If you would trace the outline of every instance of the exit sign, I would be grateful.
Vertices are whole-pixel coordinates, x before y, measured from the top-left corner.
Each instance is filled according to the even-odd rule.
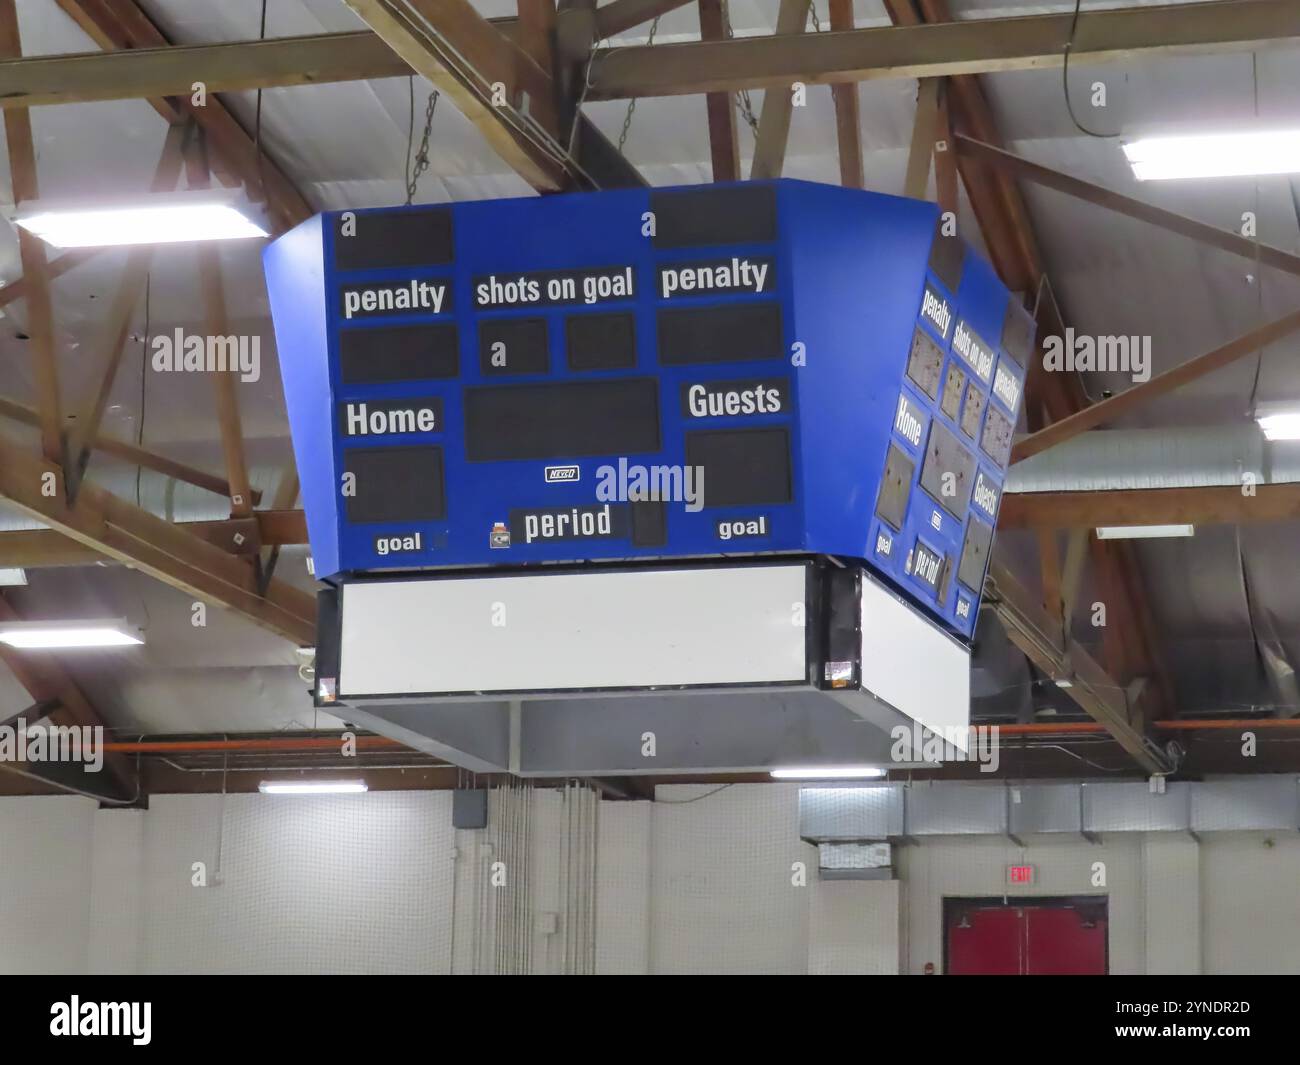
[[[1008,865],[1007,870],[1007,882],[1011,885],[1026,885],[1035,883],[1035,867],[1031,865]]]

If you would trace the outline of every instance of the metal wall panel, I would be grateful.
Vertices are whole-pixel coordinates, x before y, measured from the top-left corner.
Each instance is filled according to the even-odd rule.
[[[1293,831],[1300,827],[1300,790],[1294,777],[1262,777],[1203,782],[1192,790],[1192,826],[1195,831],[1279,829]]]
[[[937,785],[914,785],[905,791],[905,835],[913,836],[1003,833],[1006,829],[1006,795],[1004,786],[946,783]]]
[[[1089,832],[1124,831],[1187,831],[1190,827],[1190,784],[1170,783],[1163,794],[1152,793],[1145,782],[1117,782],[1102,784],[1084,784],[1084,829]]]
[[[1046,833],[1082,833],[1081,788],[1079,784],[1017,785],[1013,790],[1018,791],[1020,801],[1016,803],[1014,793],[1008,806],[1011,832],[1016,835]]]
[[[882,840],[903,835],[903,786],[896,784],[857,787],[808,787],[800,790],[800,834],[802,838],[830,841]]]

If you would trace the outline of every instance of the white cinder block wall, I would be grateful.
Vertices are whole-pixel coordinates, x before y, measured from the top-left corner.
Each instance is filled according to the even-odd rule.
[[[595,852],[597,972],[918,973],[928,961],[942,968],[941,911],[944,896],[1000,896],[1006,863],[1033,863],[1040,881],[1022,894],[1108,894],[1112,973],[1298,973],[1300,965],[1300,835],[1281,833],[1108,835],[1101,844],[1055,837],[1030,838],[1024,847],[994,837],[947,837],[896,849],[898,881],[819,882],[815,849],[797,839],[797,785],[662,786],[658,803],[601,803]],[[494,970],[492,832],[452,831],[449,792],[387,793],[336,797],[227,796],[197,796],[157,796],[148,811],[102,810],[82,798],[5,798],[0,808],[0,972],[448,972]],[[517,927],[516,942],[528,941],[533,972],[563,972],[566,908],[562,864],[565,823],[559,794],[539,791],[534,798],[527,920]],[[204,862],[209,887],[192,887],[195,862]],[[1098,861],[1105,863],[1106,888],[1092,884]]]

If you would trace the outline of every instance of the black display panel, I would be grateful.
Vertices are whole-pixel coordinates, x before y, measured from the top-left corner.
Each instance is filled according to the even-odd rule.
[[[572,315],[565,320],[567,364],[571,370],[581,371],[624,369],[634,367],[636,360],[635,317],[628,313]]]
[[[1001,345],[1016,361],[1022,368],[1026,365],[1033,348],[1036,325],[1033,319],[1020,303],[1015,294],[1010,294],[1004,320]]]
[[[631,516],[631,541],[634,546],[647,547],[664,546],[667,542],[667,510],[663,501],[655,500],[637,500],[629,504]]]
[[[347,520],[352,523],[442,520],[446,517],[443,450],[439,447],[348,448],[344,453],[344,471],[355,476],[355,494],[345,497]]]
[[[963,273],[965,250],[965,244],[956,234],[948,235],[943,234],[944,219],[942,213],[936,223],[929,261],[929,268],[945,285],[954,294],[958,293]]]
[[[788,429],[776,428],[687,432],[686,437],[686,459],[688,465],[703,468],[703,505],[707,507],[753,504],[772,504],[789,503],[792,499],[792,481]]]
[[[346,329],[339,332],[340,373],[343,384],[362,384],[457,377],[459,371],[458,331],[454,322],[405,326]]]
[[[663,365],[678,365],[774,359],[784,356],[780,305],[774,303],[756,302],[684,309],[661,310],[657,316],[659,360]]]
[[[548,322],[542,318],[510,318],[479,321],[479,360],[481,372],[486,376],[501,376],[528,373],[546,373],[549,367]]]
[[[657,380],[649,378],[472,388],[465,391],[466,452],[469,462],[630,454],[660,451],[659,393]]]
[[[445,264],[454,261],[454,248],[451,210],[444,208],[436,208],[425,211],[372,212],[342,212],[334,218],[334,254],[336,269],[347,270]]]
[[[651,193],[651,208],[655,218],[654,247],[671,248],[736,243],[755,243],[775,241],[777,236],[775,187],[767,185],[735,185],[701,190]]]

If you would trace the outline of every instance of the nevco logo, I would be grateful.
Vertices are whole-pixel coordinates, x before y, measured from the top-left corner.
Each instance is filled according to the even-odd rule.
[[[923,420],[924,416],[916,405],[911,402],[905,394],[900,394],[894,425],[896,431],[915,447],[919,447],[923,426]]]
[[[921,310],[922,317],[930,321],[936,328],[946,341],[952,317],[952,312],[946,300],[935,290],[928,283],[925,288]]]
[[[544,482],[549,483],[571,483],[580,481],[580,467],[576,465],[564,465],[562,466],[546,466],[544,472]]]

